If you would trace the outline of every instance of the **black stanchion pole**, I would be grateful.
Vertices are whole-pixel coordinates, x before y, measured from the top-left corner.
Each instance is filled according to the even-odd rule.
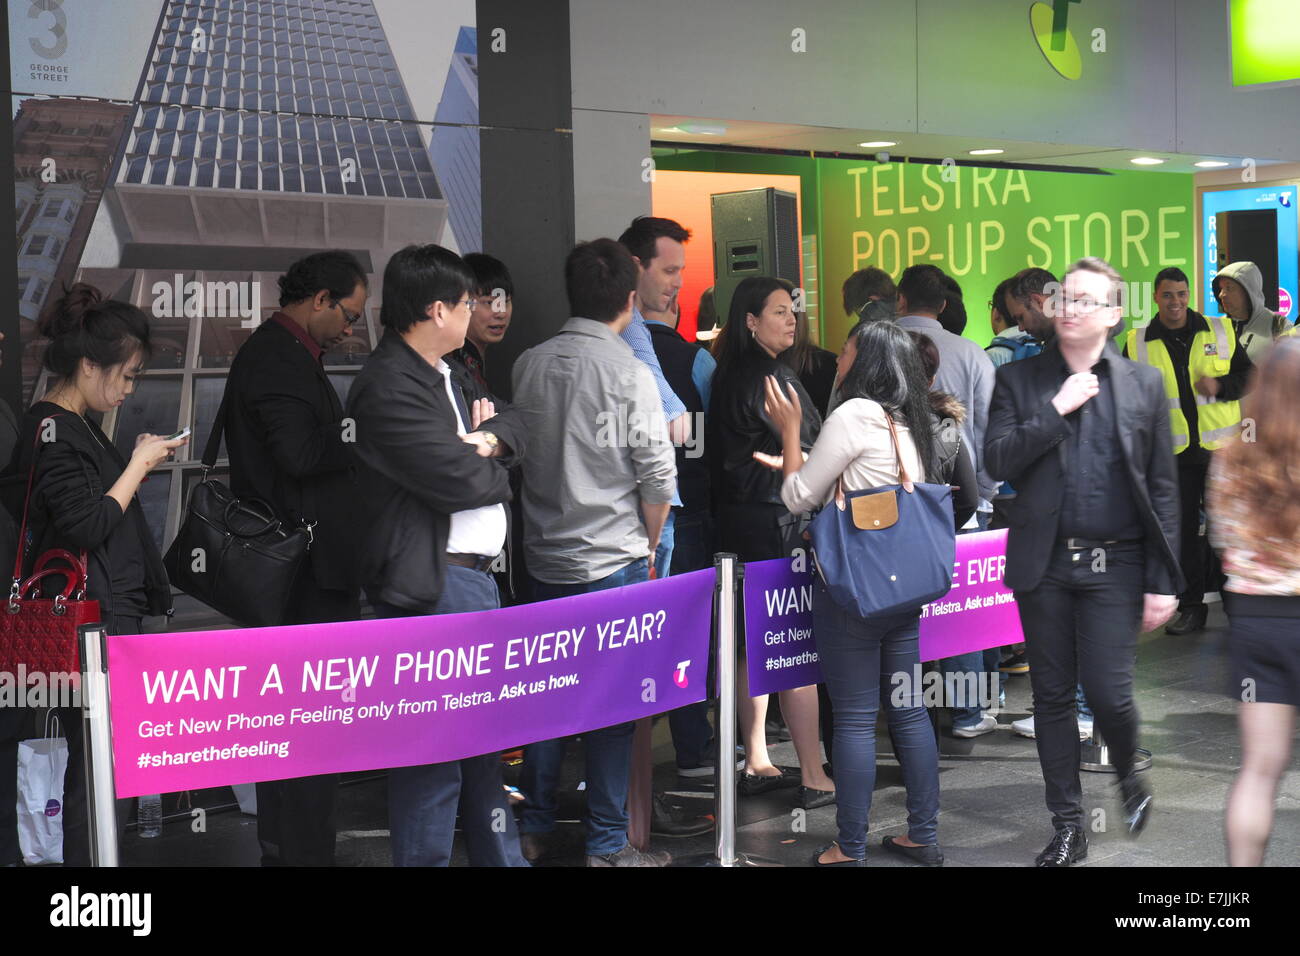
[[[79,627],[79,643],[82,680],[83,749],[84,753],[91,857],[92,865],[98,867],[115,867],[119,865],[112,750],[112,741],[105,632],[101,623]]]

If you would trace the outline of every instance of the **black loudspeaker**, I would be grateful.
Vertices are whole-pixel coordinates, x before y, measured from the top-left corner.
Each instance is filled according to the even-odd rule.
[[[1275,209],[1220,212],[1216,216],[1217,263],[1220,270],[1231,262],[1246,261],[1252,262],[1261,270],[1266,308],[1276,312],[1279,308],[1279,260],[1277,214]]]
[[[714,295],[719,325],[725,324],[734,292],[740,281],[749,276],[775,276],[791,282],[796,288],[800,286],[801,244],[799,235],[797,201],[795,194],[770,187],[711,195],[715,282]]]

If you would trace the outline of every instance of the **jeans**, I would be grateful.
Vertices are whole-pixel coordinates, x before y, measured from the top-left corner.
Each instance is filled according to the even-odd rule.
[[[838,607],[820,583],[815,588],[813,607],[814,636],[835,715],[834,744],[837,803],[838,845],[845,855],[859,859],[865,858],[865,843],[876,770],[875,730],[878,713],[885,699],[886,717],[903,773],[907,796],[909,839],[920,844],[936,844],[939,807],[938,752],[932,726],[922,702],[922,686],[909,687],[919,670],[919,610],[868,621]],[[905,675],[908,684],[897,685],[892,676]]]
[[[458,807],[471,866],[529,866],[520,853],[517,828],[505,794],[499,754],[493,753],[445,763],[389,769],[388,775],[390,836],[394,866],[448,866],[451,858]],[[487,610],[499,607],[499,591],[490,573],[448,564],[443,592],[434,613],[445,614]],[[376,602],[374,611],[378,617],[419,616],[423,613]]]
[[[655,552],[655,569],[656,577],[666,577],[670,575],[675,539],[675,512],[670,510],[661,533],[660,541]]]
[[[1076,686],[1076,708],[1078,717],[1087,720],[1093,720],[1093,712],[1085,697],[1082,685],[1080,684]]]
[[[697,512],[685,513],[674,510],[674,549],[671,561],[672,573],[677,574],[713,567],[713,520],[709,512]]]
[[[592,856],[608,855],[622,850],[627,844],[628,813],[627,807],[634,721],[582,733],[586,762],[587,833],[586,852]],[[546,833],[554,830],[558,805],[556,793],[568,739],[561,738],[538,742],[525,747],[521,789],[526,797],[520,821],[522,833]],[[533,599],[542,601],[630,585],[648,580],[648,561],[642,557],[613,574],[593,582],[561,584],[533,580]]]
[[[1141,545],[1108,545],[1106,571],[1093,571],[1087,552],[1070,551],[1057,544],[1041,583],[1034,590],[1015,592],[1024,631],[1033,693],[1036,742],[1045,781],[1046,801],[1056,827],[1084,825],[1079,766],[1081,745],[1077,730],[1077,688],[1080,683],[1094,712],[1095,725],[1109,746],[1111,758],[1120,777],[1130,773],[1138,740],[1138,717],[1133,690],[1137,642],[1143,608],[1144,552]]]
[[[679,769],[691,769],[703,766],[712,756],[712,727],[708,718],[710,704],[707,700],[671,711],[668,715],[669,727]],[[708,512],[683,513],[674,508],[674,545],[671,561],[671,573],[679,574],[711,567],[713,562],[712,539],[712,519]]]

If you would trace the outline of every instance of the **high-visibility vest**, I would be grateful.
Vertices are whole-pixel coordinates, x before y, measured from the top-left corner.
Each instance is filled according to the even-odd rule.
[[[1228,373],[1237,342],[1231,323],[1224,318],[1207,316],[1208,330],[1197,332],[1193,337],[1190,349],[1188,373],[1196,401],[1200,445],[1209,451],[1220,448],[1239,432],[1241,427],[1240,403],[1236,400],[1222,401],[1194,390],[1195,383],[1202,377],[1219,378]],[[1132,329],[1128,332],[1127,355],[1135,361],[1153,366],[1161,371],[1164,381],[1175,455],[1179,454],[1190,446],[1188,421],[1183,413],[1173,362],[1165,343],[1159,339],[1148,341],[1145,327]]]

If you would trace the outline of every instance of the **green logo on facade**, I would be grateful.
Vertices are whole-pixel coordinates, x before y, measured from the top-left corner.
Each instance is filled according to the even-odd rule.
[[[1040,2],[1033,3],[1030,8],[1031,29],[1042,53],[1054,70],[1066,79],[1078,80],[1082,72],[1082,60],[1079,47],[1067,24],[1070,6],[1081,0],[1054,0],[1051,4]]]

